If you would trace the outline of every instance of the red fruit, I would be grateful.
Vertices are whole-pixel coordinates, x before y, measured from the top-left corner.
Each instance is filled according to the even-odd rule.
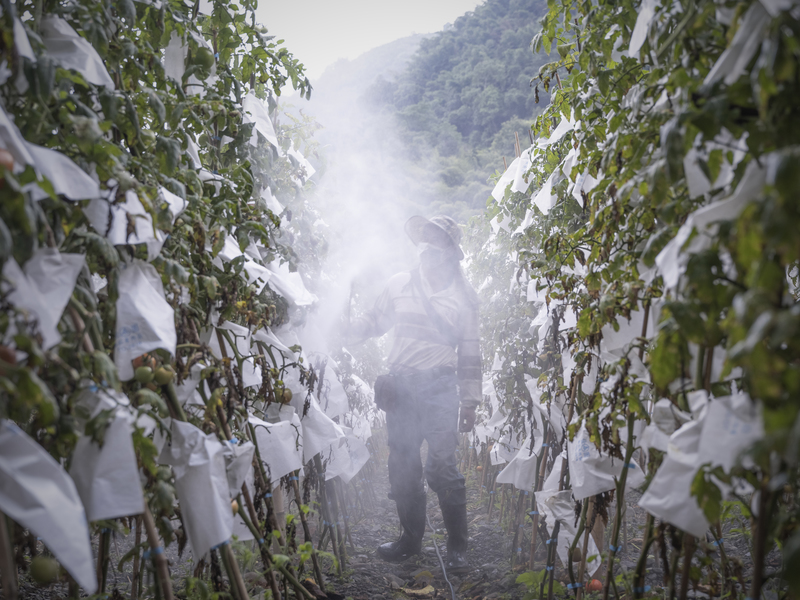
[[[153,370],[155,370],[157,365],[156,360],[152,355],[146,353],[142,355],[133,359],[132,362],[134,369],[144,366],[148,367]]]
[[[4,149],[0,148],[0,164],[10,171],[12,171],[14,167],[14,161],[13,157],[9,151]]]
[[[602,591],[603,587],[603,583],[597,579],[592,579],[587,586],[587,591],[591,592]]]

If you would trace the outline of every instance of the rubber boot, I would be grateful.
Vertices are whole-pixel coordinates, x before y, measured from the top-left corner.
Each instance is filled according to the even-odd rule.
[[[468,530],[466,504],[448,499],[444,501],[440,497],[440,505],[445,526],[448,532],[446,570],[455,572],[469,568],[466,557],[468,541]]]
[[[398,498],[396,501],[398,514],[402,528],[402,533],[398,540],[380,545],[377,550],[379,557],[389,562],[400,562],[412,556],[421,552],[422,541],[425,529],[426,496],[415,498]]]

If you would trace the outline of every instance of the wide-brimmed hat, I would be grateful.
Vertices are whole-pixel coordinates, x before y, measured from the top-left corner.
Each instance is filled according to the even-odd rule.
[[[413,216],[405,223],[405,231],[414,244],[429,243],[441,248],[455,248],[455,254],[460,261],[464,258],[464,254],[460,247],[461,235],[460,227],[452,218],[442,215],[438,215],[429,220],[421,216]]]

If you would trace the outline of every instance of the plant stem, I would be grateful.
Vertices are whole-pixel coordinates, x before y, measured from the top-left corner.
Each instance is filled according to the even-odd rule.
[[[261,550],[269,559],[271,563],[275,565],[292,585],[295,589],[296,593],[303,596],[309,600],[317,600],[309,591],[304,588],[292,573],[280,562],[276,562],[269,551],[268,542],[262,538],[257,537]],[[258,536],[258,531],[248,517],[242,513],[242,518],[246,526],[250,529],[254,536]]]
[[[588,512],[589,499],[586,499],[583,504],[578,529],[569,550],[568,563],[568,570],[570,579],[570,583],[574,586],[576,582],[575,579],[573,565],[573,555],[581,535],[584,531]],[[579,583],[582,583],[582,577],[583,573],[580,573]],[[583,552],[581,555],[581,563],[584,563]],[[578,590],[581,588],[575,588],[575,594],[578,595]]]
[[[324,594],[325,590],[324,582],[318,560],[316,548],[314,548],[306,513],[302,509],[302,505],[298,482],[296,478],[298,475],[299,471],[295,471],[294,478],[292,482],[295,498],[300,514],[300,518],[304,532],[305,539],[311,546],[311,555],[314,572],[317,580],[317,584]]]

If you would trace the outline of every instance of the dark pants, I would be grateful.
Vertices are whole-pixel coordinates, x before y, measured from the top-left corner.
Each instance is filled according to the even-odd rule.
[[[456,458],[459,400],[455,374],[431,370],[403,376],[396,402],[386,413],[389,449],[388,470],[391,491],[389,497],[397,502],[401,523],[405,529],[417,530],[421,519],[424,532],[424,505],[423,467],[420,453],[423,440],[428,441],[428,455],[424,470],[424,476],[432,490],[437,493],[440,506],[447,522],[449,513],[463,512],[466,501],[465,479],[458,470]],[[466,541],[464,530],[464,546]]]

